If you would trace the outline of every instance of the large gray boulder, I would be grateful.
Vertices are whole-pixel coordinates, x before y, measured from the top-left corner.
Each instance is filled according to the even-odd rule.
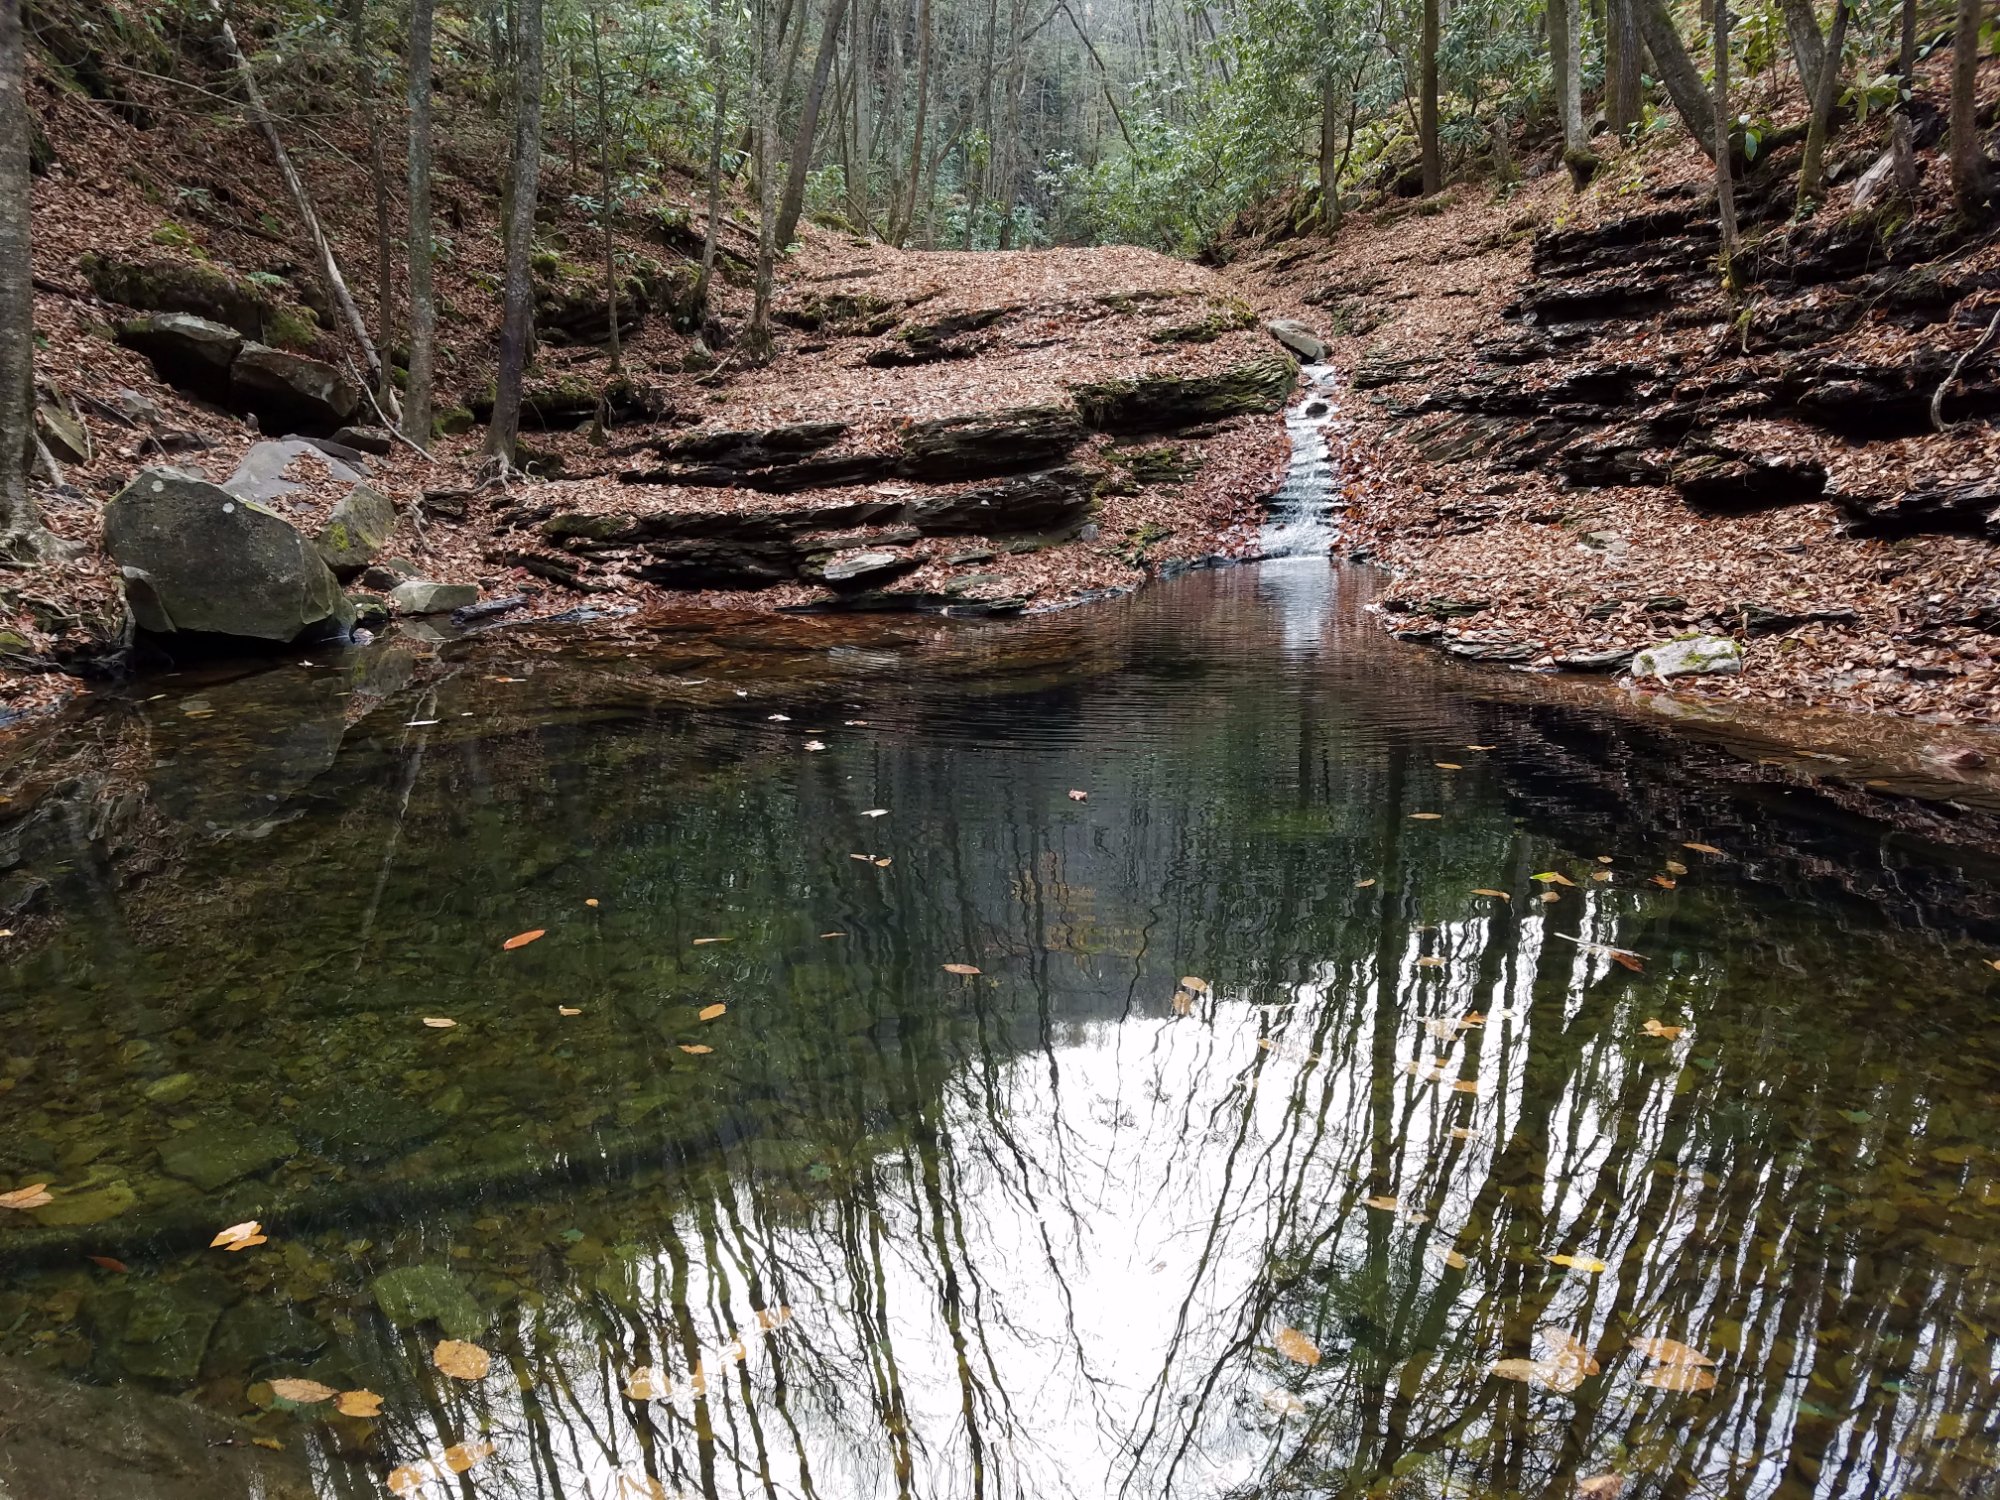
[[[1327,352],[1325,344],[1310,326],[1296,319],[1276,318],[1266,324],[1267,331],[1282,344],[1297,354],[1308,364],[1318,364],[1325,360]]]
[[[117,342],[146,356],[163,382],[194,394],[219,399],[228,395],[232,365],[245,344],[241,333],[227,325],[185,313],[164,312],[128,320],[118,327]]]
[[[1654,643],[1633,655],[1630,670],[1634,678],[1652,677],[1663,681],[1672,677],[1698,675],[1732,675],[1740,673],[1743,667],[1743,648],[1733,638],[1701,634],[1687,634]]]
[[[329,568],[309,541],[280,516],[200,478],[162,467],[142,471],[104,507],[104,545],[123,576],[126,598],[138,626],[154,633],[201,632],[276,642],[345,633],[353,614]]]
[[[396,586],[389,594],[389,604],[396,613],[406,615],[420,615],[446,613],[477,603],[480,594],[476,586],[439,583],[409,578]]]
[[[398,516],[391,500],[364,482],[362,470],[327,453],[322,446],[303,438],[260,441],[247,450],[234,473],[220,486],[234,496],[281,512],[292,507],[291,496],[308,483],[323,487],[331,483],[348,487],[314,537],[314,544],[329,567],[342,579],[358,574],[376,560],[394,532]]]
[[[325,437],[345,425],[362,405],[362,391],[333,365],[254,343],[245,343],[229,368],[229,401],[235,407],[255,414],[267,430],[292,431]]]

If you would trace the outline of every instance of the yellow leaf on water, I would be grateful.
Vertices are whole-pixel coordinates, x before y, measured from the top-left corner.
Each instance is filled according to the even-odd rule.
[[[39,1182],[5,1193],[0,1193],[0,1208],[25,1211],[53,1201],[53,1195],[47,1192],[47,1182]]]
[[[1608,869],[1601,868],[1591,872],[1591,877],[1594,881],[1603,882],[1610,882],[1614,877],[1614,872]]]
[[[285,1449],[282,1441],[274,1437],[264,1436],[257,1436],[250,1439],[252,1444],[268,1450],[281,1452]]]
[[[1990,959],[1985,961],[1988,966],[2000,971],[2000,959]]]
[[[1446,966],[1446,961],[1443,957],[1434,955],[1426,955],[1416,959],[1416,966],[1430,968]]]
[[[1266,1408],[1282,1416],[1303,1414],[1306,1409],[1305,1404],[1295,1394],[1279,1389],[1272,1389],[1264,1392],[1260,1399]]]
[[[416,1467],[406,1465],[397,1467],[387,1476],[386,1483],[391,1495],[403,1497],[417,1493],[427,1481],[428,1476]]]
[[[1479,1091],[1479,1085],[1477,1081],[1472,1079],[1459,1079],[1452,1084],[1453,1091],[1476,1095]]]
[[[1569,1369],[1554,1361],[1515,1358],[1496,1361],[1489,1372],[1497,1377],[1532,1384],[1564,1394],[1575,1390],[1584,1377],[1574,1369]]]
[[[1680,1364],[1712,1368],[1716,1361],[1688,1344],[1671,1338],[1663,1337],[1636,1338],[1629,1340],[1630,1347],[1648,1359],[1663,1364]]]
[[[1361,1200],[1369,1208],[1383,1211],[1394,1212],[1400,1207],[1400,1201],[1396,1196],[1378,1195]]]
[[[1195,976],[1183,976],[1178,980],[1179,987],[1197,995],[1209,993],[1210,988],[1209,984],[1205,979]]]
[[[1682,1393],[1708,1391],[1716,1385],[1716,1377],[1710,1369],[1689,1364],[1673,1363],[1657,1366],[1642,1373],[1638,1378],[1640,1384],[1667,1391]]]
[[[1545,1259],[1556,1265],[1593,1274],[1600,1273],[1608,1269],[1607,1263],[1592,1258],[1559,1254],[1545,1254]]]
[[[843,931],[831,931],[823,932],[818,935],[821,939],[833,939],[845,937],[847,934]]]
[[[1457,1250],[1446,1250],[1442,1258],[1447,1267],[1460,1270],[1467,1269],[1469,1265],[1467,1258]]]
[[[253,1220],[229,1226],[218,1232],[211,1242],[210,1248],[222,1247],[230,1248],[253,1239],[261,1239],[261,1223]]]
[[[981,969],[974,965],[963,963],[947,963],[942,966],[945,972],[961,976],[972,976],[982,974]]]
[[[1664,868],[1667,873],[1674,876],[1680,876],[1688,873],[1688,866],[1677,860],[1669,859],[1664,862]]]
[[[600,903],[597,898],[586,898],[584,903],[587,907],[594,908],[599,907]]]
[[[1457,771],[1463,769],[1462,764],[1445,761],[1438,761],[1433,764],[1440,769],[1450,771]]]
[[[477,1442],[457,1444],[445,1449],[443,1455],[444,1461],[454,1474],[466,1473],[496,1451],[496,1446],[491,1440],[482,1440]]]
[[[772,1330],[790,1321],[793,1315],[792,1311],[788,1306],[780,1305],[773,1308],[755,1309],[755,1316],[760,1328],[766,1331]]]
[[[1357,889],[1364,889],[1372,887],[1377,883],[1376,878],[1367,878],[1357,881],[1355,885]]]
[[[443,1017],[423,1017],[422,1024],[426,1027],[434,1029],[449,1029],[454,1027],[458,1024],[454,1019]]]
[[[1415,812],[1410,815],[1411,819],[1429,821],[1440,820],[1443,815],[1436,812]]]
[[[703,937],[692,940],[692,946],[701,946],[728,942],[734,940],[729,937]]]
[[[1572,888],[1576,883],[1559,872],[1553,871],[1547,871],[1530,876],[1533,880],[1545,884],[1556,884]]]
[[[582,1012],[580,1007],[558,1006],[559,1016],[569,1017],[581,1014]]]
[[[1698,842],[1684,842],[1683,847],[1696,852],[1711,855],[1722,855],[1724,851],[1717,847],[1709,844]]]
[[[1588,1347],[1568,1331],[1554,1328],[1543,1328],[1539,1331],[1549,1350],[1548,1357],[1551,1361],[1572,1367],[1585,1376],[1594,1375],[1600,1372],[1600,1365]]]
[[[1540,894],[1538,899],[1544,903],[1552,903],[1561,900],[1560,893],[1555,891],[1545,891]]]
[[[1648,1018],[1642,1029],[1646,1035],[1660,1039],[1671,1040],[1680,1036],[1685,1028],[1681,1026],[1671,1026],[1662,1024],[1657,1018]]]
[[[728,1005],[719,1002],[702,1008],[698,1013],[698,1019],[705,1022],[715,1019],[726,1013]]]
[[[1493,745],[1467,744],[1465,748],[1472,751],[1479,752],[1485,752],[1493,750],[1498,747]]]
[[[849,856],[851,860],[863,862],[873,862],[875,856],[867,853],[854,853]]]
[[[1184,989],[1177,989],[1171,998],[1172,1007],[1176,1015],[1185,1016],[1192,1012],[1195,997],[1192,993]]]
[[[1258,1038],[1257,1044],[1260,1049],[1266,1051],[1274,1050],[1275,1044],[1271,1038]]]
[[[1080,802],[1084,801],[1088,799],[1088,792],[1076,789],[1072,789],[1067,793],[1069,800]]]
[[[1459,1022],[1460,1026],[1467,1028],[1475,1028],[1484,1026],[1486,1018],[1483,1013],[1472,1011],[1465,1014]]]
[[[1287,1326],[1280,1329],[1274,1339],[1275,1346],[1280,1354],[1293,1362],[1315,1367],[1321,1359],[1321,1351],[1311,1340],[1297,1330]]]
[[[276,1396],[284,1400],[303,1405],[316,1404],[332,1399],[339,1394],[336,1389],[313,1380],[297,1378],[280,1378],[269,1381],[270,1388]]]
[[[885,868],[891,865],[893,861],[891,857],[880,857],[873,860],[873,864],[879,868]]]
[[[546,929],[535,929],[520,933],[503,941],[503,950],[511,951],[536,941],[545,935]]]
[[[369,1390],[361,1389],[342,1392],[337,1396],[336,1409],[343,1415],[359,1418],[372,1418],[380,1415],[383,1398]]]
[[[680,1044],[679,1049],[684,1053],[691,1055],[707,1055],[712,1053],[714,1049],[708,1045],[700,1044]]]
[[[1671,890],[1676,888],[1677,882],[1672,878],[1662,875],[1654,875],[1649,878],[1651,882],[1663,889]]]
[[[1500,899],[1504,901],[1511,901],[1511,894],[1502,890],[1487,888],[1476,888],[1472,891],[1473,895]]]
[[[1606,1473],[1579,1479],[1576,1489],[1576,1500],[1619,1500],[1625,1482],[1623,1476],[1613,1473]]]
[[[491,1357],[487,1351],[475,1344],[463,1341],[447,1339],[436,1344],[433,1354],[434,1365],[444,1374],[467,1381],[476,1381],[484,1378],[490,1367]]]
[[[663,1373],[651,1367],[639,1367],[628,1376],[624,1384],[624,1393],[628,1399],[639,1402],[668,1398],[671,1394],[672,1386],[671,1380]]]
[[[1471,1127],[1460,1126],[1452,1128],[1450,1133],[1452,1138],[1464,1141],[1476,1141],[1482,1138],[1480,1132]]]

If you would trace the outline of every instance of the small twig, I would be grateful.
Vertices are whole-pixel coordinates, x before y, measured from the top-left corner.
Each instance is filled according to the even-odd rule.
[[[52,453],[39,429],[34,431],[33,441],[37,456],[45,467],[53,484],[57,486],[63,486],[67,484],[65,472]]]
[[[1995,313],[1981,337],[1955,361],[1947,375],[1934,392],[1930,407],[1931,419],[1935,430],[1941,434],[1949,430],[1943,418],[1943,404],[1948,390],[1958,378],[1966,365],[1984,352],[2000,333],[2000,308]]]

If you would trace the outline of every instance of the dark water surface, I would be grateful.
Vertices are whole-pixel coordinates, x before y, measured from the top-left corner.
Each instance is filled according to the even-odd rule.
[[[1953,1496],[1980,1493],[2000,1454],[2000,1054],[2000,883],[1991,857],[1948,850],[1922,815],[1569,707],[1500,699],[1359,625],[1341,576],[1304,561],[1195,577],[1130,602],[1012,625],[716,618],[583,649],[518,636],[148,683],[15,769],[2,851],[61,925],[0,979],[0,1189],[48,1182],[51,1204],[0,1214],[0,1358],[149,1403],[168,1393],[243,1418],[325,1496],[739,1497],[1571,1496],[1585,1476],[1624,1475],[1626,1496]],[[269,1381],[301,1377],[383,1398],[375,1420],[275,1399]],[[445,1336],[491,1351],[481,1381],[432,1368]],[[208,1246],[217,1229],[255,1218],[268,1240],[236,1254]],[[1698,1350],[1714,1368],[1648,1359],[1630,1341],[1661,1338]],[[1541,1358],[1533,1383],[1493,1374],[1496,1361]]]

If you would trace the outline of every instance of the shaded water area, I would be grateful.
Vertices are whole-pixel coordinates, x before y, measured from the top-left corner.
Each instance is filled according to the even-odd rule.
[[[1191,577],[1112,606],[1005,625],[703,616],[587,646],[523,634],[148,683],[69,726],[9,771],[8,880],[40,882],[37,944],[2,972],[0,1189],[48,1182],[49,1204],[0,1214],[0,1381],[81,1383],[135,1415],[173,1397],[242,1421],[241,1495],[962,1497],[1571,1496],[1584,1476],[1624,1475],[1626,1496],[1953,1496],[1981,1493],[2000,1453],[2000,1243],[1999,868],[1989,813],[1924,809],[1490,684],[1384,639],[1359,617],[1358,580],[1302,559]],[[380,1395],[374,1419],[273,1395],[286,1377]],[[433,1367],[445,1337],[491,1351],[481,1380]],[[0,1467],[70,1439],[15,1418]],[[1630,1345],[1676,1339],[1715,1364],[1660,1363]],[[234,1254],[209,1239],[254,1218],[268,1239]],[[1493,1374],[1505,1359],[1544,1359],[1533,1382]]]

